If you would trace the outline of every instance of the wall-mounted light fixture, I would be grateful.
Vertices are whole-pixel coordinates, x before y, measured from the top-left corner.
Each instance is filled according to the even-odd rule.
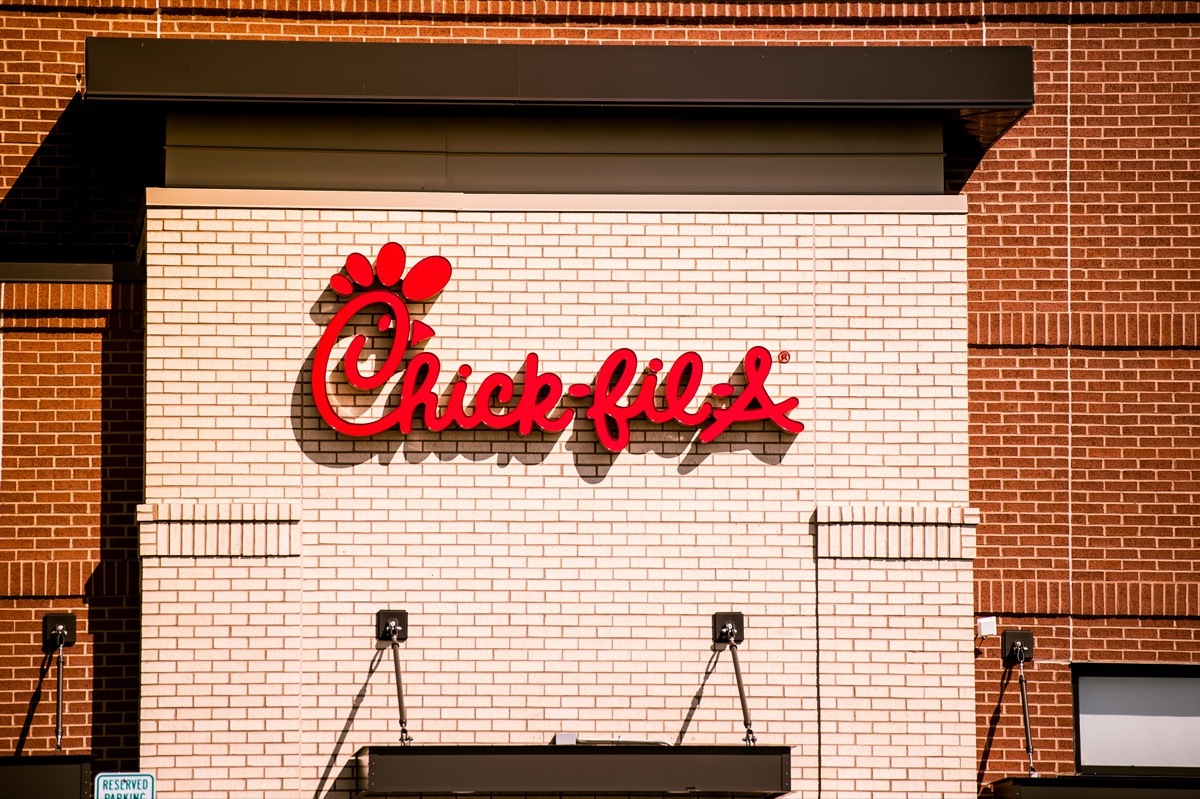
[[[757,739],[753,732],[738,656],[738,645],[744,641],[745,627],[744,615],[739,612],[727,612],[723,613],[714,613],[712,619],[712,632],[714,644],[725,644],[729,649],[733,662],[746,735],[743,739],[747,746],[755,746]]]
[[[1026,662],[1032,662],[1034,639],[1031,631],[1023,630],[1005,630],[1001,637],[1002,659],[1010,669],[1015,662],[1019,671],[1019,684],[1022,706],[1026,751],[1029,763],[1029,777],[1038,777],[1034,762],[1034,748],[1032,739],[1026,680],[1023,667]]]
[[[401,732],[400,742],[402,746],[409,746],[413,740],[407,729],[407,715],[403,691],[399,652],[399,643],[408,639],[409,626],[407,610],[379,610],[376,617],[376,641],[389,642],[393,657]]]
[[[75,645],[77,638],[77,621],[74,613],[46,613],[43,618],[43,651],[49,654],[57,650],[56,717],[56,750],[62,750],[64,715],[64,648]]]

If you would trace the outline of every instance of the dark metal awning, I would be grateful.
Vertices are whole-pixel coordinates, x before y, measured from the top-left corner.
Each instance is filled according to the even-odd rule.
[[[996,799],[1196,799],[1200,794],[1200,781],[1195,777],[1097,776],[1064,775],[1048,777],[1027,777],[1009,778],[993,783],[991,787]]]
[[[37,797],[41,799],[79,799],[92,796],[93,766],[91,755],[27,755],[0,757],[0,784],[6,792],[2,796],[23,797]]]
[[[1029,47],[716,46],[428,44],[93,38],[87,40],[87,96],[143,100],[341,102],[361,103],[487,105],[500,104],[749,107],[843,109],[1027,110],[1033,102],[1032,64]]]
[[[362,748],[357,754],[359,798],[420,795],[482,793],[496,795],[651,795],[686,794],[697,797],[737,797],[771,799],[791,791],[789,746],[691,746],[669,747],[619,745],[609,746],[375,746]]]

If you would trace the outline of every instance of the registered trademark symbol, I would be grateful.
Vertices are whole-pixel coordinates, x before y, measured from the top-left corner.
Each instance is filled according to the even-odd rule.
[[[778,361],[781,363],[786,363],[790,362],[791,358],[790,352],[786,351],[781,351],[778,356]]]

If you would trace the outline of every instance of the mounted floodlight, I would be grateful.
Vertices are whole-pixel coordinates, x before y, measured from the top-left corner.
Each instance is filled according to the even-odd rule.
[[[56,750],[61,751],[62,747],[64,716],[64,648],[75,645],[77,638],[77,626],[75,613],[47,613],[43,618],[43,650],[50,654],[57,649],[56,720]]]
[[[712,622],[713,643],[724,644],[729,648],[733,662],[746,735],[743,739],[747,746],[755,746],[757,739],[753,732],[737,651],[739,643],[743,642],[745,629],[744,616],[741,612],[713,613]]]
[[[1034,764],[1034,748],[1032,739],[1026,680],[1023,667],[1025,662],[1033,661],[1033,647],[1034,641],[1032,632],[1024,630],[1008,630],[1003,633],[1001,638],[1002,658],[1009,668],[1015,663],[1019,671],[1019,685],[1022,707],[1026,750],[1029,766],[1029,777],[1039,776]]]
[[[409,746],[413,740],[407,729],[407,715],[403,692],[399,652],[399,643],[408,639],[408,613],[403,610],[379,610],[376,619],[376,640],[389,642],[393,657],[401,732],[400,741],[402,746]]]

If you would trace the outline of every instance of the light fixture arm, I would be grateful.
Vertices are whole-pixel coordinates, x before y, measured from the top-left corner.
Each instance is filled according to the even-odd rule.
[[[1026,752],[1028,759],[1029,777],[1039,776],[1034,763],[1034,753],[1026,679],[1023,665],[1034,660],[1034,638],[1032,632],[1027,630],[1007,630],[1002,634],[1001,643],[1002,658],[1010,671],[1014,663],[1018,667],[1019,685],[1022,708]]]
[[[74,613],[50,612],[43,616],[43,627],[42,646],[48,657],[57,651],[56,696],[56,721],[55,725],[56,751],[61,751],[64,732],[65,708],[64,683],[64,672],[65,648],[73,646],[77,639],[77,620]]]
[[[1026,679],[1024,671],[1025,651],[1023,647],[1018,644],[1013,646],[1013,656],[1017,662],[1019,674],[1019,686],[1022,706],[1025,742],[1029,766],[1029,777],[1037,777],[1038,773],[1034,764],[1034,748],[1032,737]]]
[[[57,625],[55,632],[57,640],[57,664],[56,687],[56,751],[62,751],[62,746],[64,715],[64,650],[66,638],[66,631],[62,625]]]
[[[413,740],[407,729],[407,715],[404,697],[399,652],[399,641],[400,629],[395,620],[391,620],[389,624],[390,646],[393,657],[401,732],[400,742],[403,747],[411,744]]]
[[[400,742],[401,746],[408,746],[414,741],[407,728],[408,720],[404,694],[399,652],[401,642],[407,641],[409,628],[407,610],[379,610],[376,615],[375,637],[377,642],[387,643],[391,648],[395,675],[401,733]]]
[[[733,663],[744,725],[746,732],[743,740],[747,746],[755,746],[757,739],[752,728],[752,723],[738,655],[738,643],[744,639],[744,618],[742,613],[718,613],[713,615],[713,639],[716,644],[725,644],[729,649]]]

